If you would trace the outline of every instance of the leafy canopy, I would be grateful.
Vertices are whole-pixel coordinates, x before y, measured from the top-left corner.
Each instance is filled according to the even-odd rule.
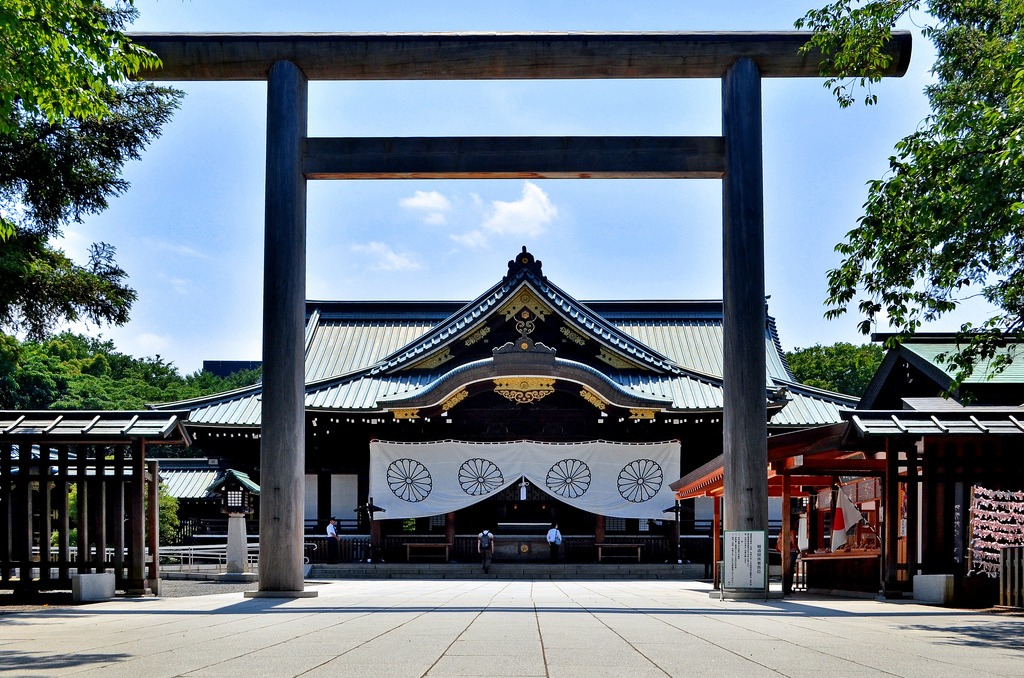
[[[140,69],[156,67],[160,62],[151,52],[130,42],[121,31],[138,16],[133,0],[120,1],[111,8],[96,0],[0,0],[0,134],[16,133],[15,115],[20,112],[55,123],[71,118],[97,118],[106,114],[109,98],[119,85],[125,85]]]
[[[0,409],[143,409],[146,404],[182,400],[250,385],[259,380],[260,370],[241,371],[222,379],[204,371],[183,377],[173,364],[165,362],[160,356],[136,358],[117,351],[113,342],[65,332],[43,342],[22,341],[0,334]]]
[[[50,243],[68,223],[105,210],[109,199],[129,189],[121,173],[126,162],[139,158],[146,145],[156,137],[181,100],[179,91],[129,81],[140,68],[158,65],[156,58],[128,41],[120,30],[138,14],[130,1],[108,8],[100,2],[85,0],[0,0],[0,331],[23,332],[32,339],[44,339],[59,323],[84,320],[97,324],[124,324],[137,294],[126,283],[127,274],[114,262],[114,247],[103,242],[92,245],[88,264],[77,264]]]
[[[883,348],[874,344],[866,344],[857,346],[843,341],[830,346],[817,345],[806,348],[797,348],[794,352],[786,352],[786,357],[797,381],[815,387],[859,397],[863,395],[884,357],[885,352]]]
[[[972,296],[981,297],[998,309],[991,317],[961,326],[957,351],[943,357],[960,382],[970,375],[979,359],[995,357],[995,369],[1003,368],[1015,357],[1012,350],[995,355],[998,347],[1024,341],[1024,31],[1024,0],[931,0],[926,7],[933,22],[922,31],[936,45],[935,82],[925,89],[932,111],[915,132],[898,142],[886,176],[870,182],[863,215],[836,250],[844,257],[838,267],[828,273],[827,318],[839,317],[855,304],[861,316],[860,331],[868,334],[879,317],[884,318],[904,337],[953,310]],[[868,86],[867,103],[875,101],[869,90],[885,57],[879,51],[896,21],[925,4],[906,0],[877,0],[857,3],[841,0],[806,15],[796,26],[814,29],[813,42],[830,56],[822,65],[823,74],[835,74],[827,83],[844,107],[852,102],[857,84]]]

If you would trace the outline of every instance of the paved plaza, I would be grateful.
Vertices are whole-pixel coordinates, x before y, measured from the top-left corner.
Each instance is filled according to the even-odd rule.
[[[734,602],[709,599],[707,585],[694,582],[637,581],[337,581],[307,585],[320,595],[309,599],[247,599],[239,592],[178,598],[122,599],[105,603],[22,612],[0,617],[0,676],[195,676],[308,677],[531,676],[565,677],[586,676],[923,676],[1024,676],[1024,616],[963,611],[902,602],[806,597],[783,602]]]

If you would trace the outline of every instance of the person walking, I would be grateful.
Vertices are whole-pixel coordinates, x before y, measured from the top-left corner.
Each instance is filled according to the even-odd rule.
[[[558,528],[558,523],[552,523],[547,535],[547,540],[550,550],[550,559],[552,563],[558,562],[560,545],[562,542],[562,535]]]
[[[494,546],[494,535],[485,528],[478,536],[478,552],[481,557],[483,572],[487,574],[492,561]]]
[[[339,557],[340,538],[336,530],[336,518],[332,516],[327,527],[327,562],[331,564],[337,564]]]

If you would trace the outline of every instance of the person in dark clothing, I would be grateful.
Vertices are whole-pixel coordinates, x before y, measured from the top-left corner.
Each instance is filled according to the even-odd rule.
[[[552,563],[558,562],[560,545],[562,541],[562,535],[559,531],[557,523],[552,523],[547,535],[547,540],[550,550],[550,559]]]
[[[338,562],[339,558],[339,554],[340,538],[337,533],[336,528],[336,518],[331,516],[327,529],[327,562],[333,564]]]
[[[478,553],[480,553],[484,573],[487,574],[492,560],[494,547],[494,535],[485,528],[478,536]]]

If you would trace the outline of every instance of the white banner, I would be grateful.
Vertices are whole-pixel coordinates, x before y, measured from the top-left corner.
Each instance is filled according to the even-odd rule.
[[[663,510],[674,505],[674,493],[668,485],[678,479],[680,468],[680,445],[678,441],[655,443],[620,443],[601,441],[578,443],[547,443],[528,441],[493,443],[450,441],[421,443],[370,442],[370,495],[376,505],[387,510],[378,519],[415,518],[442,514],[470,506],[525,478],[531,483],[558,500],[594,514],[614,517],[665,520],[674,519],[674,514],[664,514]]]

